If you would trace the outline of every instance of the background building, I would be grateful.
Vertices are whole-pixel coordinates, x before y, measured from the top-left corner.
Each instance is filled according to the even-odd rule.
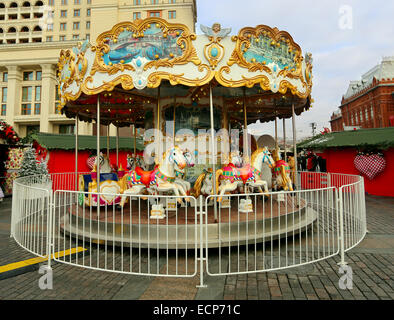
[[[76,45],[80,41],[87,39],[94,42],[99,34],[110,29],[115,24],[122,21],[130,21],[155,16],[164,18],[171,22],[185,24],[194,31],[197,17],[195,0],[48,0],[42,1],[30,0],[0,1],[0,119],[12,125],[22,138],[32,131],[38,131],[50,133],[73,133],[75,121],[59,114],[58,108],[59,98],[57,94],[56,67],[61,49],[68,49]],[[92,134],[93,124],[80,123],[80,134]],[[130,135],[130,131],[126,128],[120,132],[126,135]],[[113,135],[115,130],[111,130]]]
[[[362,76],[361,80],[357,81],[351,81],[347,91],[342,99],[339,113],[333,113],[330,122],[332,131],[343,131],[345,127],[380,128],[394,126],[394,57],[384,57],[381,63],[377,65]]]

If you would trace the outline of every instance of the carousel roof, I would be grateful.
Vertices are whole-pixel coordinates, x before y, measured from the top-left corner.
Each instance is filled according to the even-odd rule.
[[[219,24],[214,24],[212,28],[201,26],[204,35],[195,36],[184,24],[172,24],[161,18],[146,18],[148,19],[120,23],[98,37],[95,45],[90,47],[88,41],[70,50],[62,50],[59,59],[59,92],[61,99],[62,112],[69,117],[74,117],[78,114],[80,119],[89,121],[96,118],[97,100],[100,99],[101,123],[119,126],[143,123],[146,110],[155,108],[159,98],[162,109],[173,105],[192,106],[209,106],[209,90],[211,86],[215,107],[228,109],[231,120],[242,120],[243,103],[247,104],[248,122],[268,121],[278,117],[291,117],[291,104],[295,105],[296,115],[310,108],[312,81],[312,54],[307,54],[303,58],[300,46],[294,42],[289,33],[264,25],[242,28],[237,35],[229,36],[231,29],[222,29]]]

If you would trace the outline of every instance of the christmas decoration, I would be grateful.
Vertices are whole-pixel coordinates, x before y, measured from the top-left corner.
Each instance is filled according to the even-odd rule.
[[[362,174],[366,176],[371,180],[384,171],[386,166],[386,161],[384,158],[382,153],[365,153],[361,152],[354,158],[354,164],[357,170]]]
[[[6,143],[11,144],[15,144],[20,141],[20,139],[15,131],[12,126],[9,125],[5,122],[1,120],[0,121],[0,139],[4,140]]]
[[[18,172],[20,178],[21,177],[42,174],[42,171],[37,162],[36,158],[35,149],[31,147],[27,147],[25,151],[21,165],[21,167]]]

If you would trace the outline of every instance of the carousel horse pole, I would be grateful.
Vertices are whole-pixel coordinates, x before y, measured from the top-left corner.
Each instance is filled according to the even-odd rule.
[[[290,168],[288,163],[283,160],[280,159],[279,150],[275,149],[273,153],[273,157],[275,162],[274,172],[275,180],[275,189],[279,189],[278,188],[279,185],[285,191],[289,190],[293,192],[292,181],[289,175],[290,171]]]

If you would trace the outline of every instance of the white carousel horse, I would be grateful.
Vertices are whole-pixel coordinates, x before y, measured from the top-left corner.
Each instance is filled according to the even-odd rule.
[[[180,185],[175,183],[175,170],[182,170],[186,167],[187,163],[182,151],[179,147],[173,147],[165,152],[162,160],[158,166],[157,165],[153,171],[145,171],[138,167],[137,167],[135,171],[130,171],[124,175],[121,181],[124,190],[123,195],[135,195],[140,194],[149,188],[152,188],[159,192],[165,192],[172,191],[178,198],[181,195],[186,196],[186,193]],[[122,207],[126,200],[127,196],[122,196],[121,205]],[[177,198],[177,201],[182,204],[182,199]],[[186,201],[190,201],[190,199],[186,199]]]
[[[217,201],[221,203],[224,193],[236,190],[240,181],[242,182],[244,186],[248,183],[251,187],[258,188],[261,193],[268,193],[267,182],[261,178],[261,170],[264,162],[272,166],[275,164],[268,149],[265,147],[257,149],[252,155],[251,160],[251,165],[247,164],[246,166],[237,169],[234,165],[230,164],[216,171],[216,193],[219,192],[220,196]]]
[[[176,176],[175,183],[178,184],[185,189],[183,190],[187,193],[190,193],[191,187],[191,183],[185,180],[184,181],[185,175],[185,169],[181,169],[177,170],[176,168],[175,173],[175,178]],[[183,153],[184,156],[187,164],[187,167],[193,167],[195,164],[193,155],[187,150],[186,149]]]
[[[113,170],[108,158],[106,158],[108,157],[101,152],[100,153],[100,158],[99,156],[100,162],[100,173],[109,173],[113,172]],[[88,158],[87,162],[86,162],[89,169],[92,170],[95,165],[97,169],[97,156],[92,156]]]
[[[135,158],[134,155],[135,154],[127,154],[127,169],[130,170],[135,170],[136,167],[140,167],[145,170],[147,169],[146,165],[143,159],[144,158],[139,155],[138,154]]]

